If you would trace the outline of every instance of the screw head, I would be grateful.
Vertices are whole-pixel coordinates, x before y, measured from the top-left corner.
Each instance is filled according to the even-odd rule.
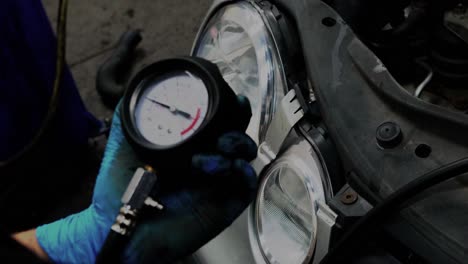
[[[349,190],[342,194],[341,199],[340,199],[343,204],[347,205],[351,205],[357,202],[358,198],[358,196],[356,192]]]

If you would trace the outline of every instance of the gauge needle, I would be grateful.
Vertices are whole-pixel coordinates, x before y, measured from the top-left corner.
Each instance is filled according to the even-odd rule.
[[[184,111],[178,109],[174,106],[171,106],[169,105],[158,101],[147,97],[146,99],[154,103],[170,110],[172,113],[181,115],[182,116],[188,119],[193,119],[191,115],[191,114],[188,113]]]

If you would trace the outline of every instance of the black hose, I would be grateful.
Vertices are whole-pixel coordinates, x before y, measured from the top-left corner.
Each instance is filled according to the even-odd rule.
[[[124,254],[127,245],[129,241],[129,237],[124,235],[119,234],[111,229],[96,259],[95,264],[115,264],[124,263],[122,258]]]
[[[59,2],[57,28],[57,48],[56,71],[53,88],[49,104],[47,113],[38,131],[31,141],[26,146],[6,160],[0,162],[0,168],[5,168],[8,166],[13,166],[13,164],[19,161],[34,148],[42,139],[51,125],[57,111],[59,100],[60,89],[62,82],[65,62],[66,50],[66,31],[68,0],[60,0]]]
[[[321,262],[322,264],[331,263],[340,263],[349,261],[350,253],[355,253],[358,247],[363,245],[363,242],[370,238],[373,229],[380,225],[385,221],[385,217],[392,215],[399,211],[407,201],[424,191],[440,183],[468,172],[468,158],[464,158],[432,171],[410,182],[391,195],[375,207],[353,225],[340,239],[337,243],[328,253]]]
[[[97,91],[101,97],[104,104],[113,110],[124,93],[126,84],[125,80],[130,71],[133,58],[134,52],[138,44],[141,42],[142,38],[140,30],[131,30],[122,35],[114,52],[109,59],[100,66],[96,80],[96,87]]]

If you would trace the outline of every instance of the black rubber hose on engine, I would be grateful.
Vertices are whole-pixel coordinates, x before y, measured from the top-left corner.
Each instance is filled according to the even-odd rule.
[[[431,187],[440,183],[468,172],[468,158],[464,158],[432,171],[412,181],[392,194],[382,202],[378,204],[364,216],[357,221],[340,239],[336,244],[336,246],[332,247],[328,253],[321,262],[322,264],[335,263],[340,263],[349,262],[352,253],[357,252],[358,247],[362,246],[365,241],[371,238],[372,231],[382,224],[386,218],[398,212],[403,206],[407,202],[412,198]]]
[[[122,35],[115,50],[109,59],[101,65],[98,71],[96,81],[96,87],[97,91],[101,97],[104,104],[113,110],[124,93],[126,86],[126,76],[128,76],[134,57],[134,55],[137,45],[142,41],[141,30],[131,30]]]

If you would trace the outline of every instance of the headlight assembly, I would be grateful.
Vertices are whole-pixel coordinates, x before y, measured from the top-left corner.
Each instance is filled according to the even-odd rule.
[[[288,91],[285,70],[294,71],[292,55],[298,52],[288,48],[295,45],[285,42],[285,35],[294,34],[289,32],[286,19],[279,19],[268,5],[261,7],[254,1],[230,1],[216,6],[199,34],[194,47],[192,55],[204,58],[216,63],[226,81],[236,93],[247,96],[252,106],[252,118],[246,133],[260,145],[259,153],[268,153],[263,159],[259,158],[257,163],[262,180],[255,204],[244,218],[240,219],[231,233],[227,232],[201,253],[206,259],[215,259],[219,249],[225,250],[224,246],[239,243],[246,244],[244,235],[248,236],[250,247],[246,259],[253,257],[256,262],[248,261],[244,263],[271,264],[299,264],[308,263],[312,257],[319,260],[328,250],[329,234],[334,222],[334,213],[322,214],[330,211],[325,200],[325,193],[330,194],[328,177],[311,145],[304,139],[292,146],[271,164],[265,168],[279,152],[279,148],[290,130],[303,115],[293,91]],[[248,234],[244,234],[246,225]],[[283,64],[282,58],[288,61]],[[279,144],[270,144],[274,141]]]
[[[293,146],[280,158],[271,165],[265,172],[259,189],[255,206],[252,216],[252,232],[257,238],[258,247],[266,263],[273,264],[308,263],[314,253],[317,239],[318,225],[318,204],[325,201],[325,191],[323,182],[324,172],[320,164],[311,154],[312,152],[308,143],[303,142]]]
[[[215,13],[207,23],[195,44],[193,55],[210,60],[217,64],[224,78],[236,93],[247,96],[252,106],[253,115],[247,132],[257,143],[262,142],[269,124],[275,111],[276,103],[282,97],[285,85],[284,73],[277,46],[262,11],[254,3],[246,2],[239,2],[224,6]]]

